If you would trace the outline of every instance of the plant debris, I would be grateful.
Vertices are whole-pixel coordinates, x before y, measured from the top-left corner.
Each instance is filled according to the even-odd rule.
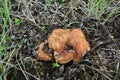
[[[120,21],[120,7],[119,9],[120,4],[120,0],[5,0],[7,1],[1,0],[0,15],[0,37],[2,36],[3,40],[0,43],[0,79],[5,80],[119,80],[120,78]],[[72,29],[77,29],[82,30],[86,38],[89,43],[90,49],[87,53],[81,60],[79,56],[77,64],[73,59],[73,55],[71,56],[69,55],[73,54],[77,54],[77,48],[73,48],[75,45],[70,46],[68,43],[62,48],[63,52],[56,51],[52,48],[55,47],[47,43],[43,40],[47,40],[51,36],[51,40],[55,39],[52,35],[53,31],[57,29],[68,30],[72,31]],[[46,53],[47,57],[40,54],[42,59],[48,59],[48,61],[36,59],[37,52],[39,47]],[[57,64],[59,63],[56,59],[64,57],[64,60],[66,56],[62,56],[63,54],[70,56],[68,61],[63,64]],[[65,39],[60,42],[58,43],[63,43]],[[110,1],[110,5],[104,5],[109,3]],[[63,44],[59,44],[61,48]],[[15,21],[16,18],[20,20]],[[7,6],[9,8],[6,10]],[[77,34],[73,33],[76,34],[73,37]]]

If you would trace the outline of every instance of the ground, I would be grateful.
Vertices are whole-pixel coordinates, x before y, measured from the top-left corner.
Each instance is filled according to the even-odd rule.
[[[86,11],[85,5],[90,1],[88,0],[73,0],[75,1],[69,0],[35,0],[11,0],[9,17],[11,19],[9,23],[11,23],[6,26],[5,46],[7,46],[7,48],[2,52],[7,52],[0,57],[0,67],[1,79],[6,80],[95,80],[119,80],[120,78],[120,24],[120,17],[119,13],[114,14],[106,21],[104,20],[108,17],[105,17],[110,13],[109,10],[105,13],[104,13],[99,17],[94,16],[94,14],[91,16],[87,15],[89,11]],[[61,29],[70,28],[78,28],[82,29],[87,39],[90,44],[91,50],[77,63],[72,62],[72,61],[66,64],[61,65],[58,67],[54,67],[53,64],[56,61],[45,61],[37,60],[37,53],[38,45],[43,41],[48,39],[48,37],[54,29],[58,29],[59,28],[63,28]],[[114,0],[114,2],[110,5],[114,7],[116,3],[120,5],[120,1],[118,0]],[[0,27],[0,36],[1,34],[2,36],[4,27]],[[47,46],[45,49],[47,52],[49,49]],[[118,11],[120,12],[120,8],[119,9]]]

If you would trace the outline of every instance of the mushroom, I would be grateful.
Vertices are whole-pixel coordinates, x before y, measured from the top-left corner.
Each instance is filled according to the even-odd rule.
[[[54,57],[60,64],[64,64],[67,63],[72,60],[74,61],[78,61],[85,55],[86,51],[89,51],[90,49],[89,44],[86,39],[81,29],[55,29],[51,34],[48,39],[48,44],[49,48],[51,48],[54,52]],[[51,60],[51,56],[47,53],[43,51],[44,45],[44,43],[41,43],[38,50],[38,59],[43,60]],[[66,48],[69,46],[71,46],[74,48],[66,51]]]

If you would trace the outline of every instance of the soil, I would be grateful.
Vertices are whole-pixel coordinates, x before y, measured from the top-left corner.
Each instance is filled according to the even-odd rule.
[[[11,0],[11,5],[10,16],[12,20],[12,26],[8,26],[7,29],[7,33],[10,37],[12,41],[8,40],[6,46],[12,46],[6,50],[10,52],[14,49],[16,49],[14,53],[10,62],[12,65],[8,71],[7,80],[95,80],[93,79],[102,80],[115,80],[120,79],[120,63],[119,65],[120,59],[120,15],[116,16],[117,14],[112,16],[104,25],[102,24],[101,20],[96,19],[92,17],[85,16],[85,15],[80,9],[76,10],[70,8],[70,2],[69,0],[64,3],[57,1],[52,1],[50,6],[46,7],[46,3],[45,0],[15,0]],[[48,39],[48,37],[54,29],[58,29],[59,28],[81,28],[83,31],[87,39],[90,44],[91,49],[77,64],[72,61],[66,64],[61,65],[58,67],[53,67],[54,60],[52,61],[45,61],[37,60],[37,53],[38,45],[43,41]],[[20,25],[15,27],[14,23],[14,19],[19,17],[20,21]],[[48,51],[48,47],[44,50]],[[75,3],[77,7],[79,4]],[[118,66],[118,71],[117,69]]]

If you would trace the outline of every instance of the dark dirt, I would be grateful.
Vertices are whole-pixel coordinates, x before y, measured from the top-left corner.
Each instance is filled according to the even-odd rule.
[[[45,2],[44,0],[40,0],[37,2],[27,0],[27,2],[23,0],[20,1],[12,0],[11,9],[11,14],[10,14],[12,21],[16,17],[20,19],[21,21],[19,26],[15,26],[13,22],[12,24],[14,25],[9,28],[9,26],[7,27],[8,35],[11,38],[12,42],[8,41],[6,45],[11,47],[6,50],[10,51],[16,48],[16,50],[11,60],[11,64],[15,65],[17,66],[11,67],[8,71],[7,80],[95,80],[93,79],[102,80],[111,80],[120,79],[120,68],[118,72],[116,72],[116,67],[120,61],[120,50],[120,16],[112,16],[112,17],[105,25],[101,24],[101,21],[93,18],[87,17],[80,11],[82,10],[75,11],[77,10],[71,10],[69,5],[68,2],[64,3],[58,3],[60,4],[64,4],[64,5],[60,7],[53,1],[48,9],[45,9]],[[54,68],[52,64],[53,64],[54,61],[41,61],[36,59],[36,51],[38,48],[39,43],[47,39],[52,30],[56,29],[58,28],[81,28],[86,36],[89,43],[90,43],[91,49],[79,63],[73,63],[72,61],[57,68]],[[45,27],[43,31],[40,27],[40,26]]]

